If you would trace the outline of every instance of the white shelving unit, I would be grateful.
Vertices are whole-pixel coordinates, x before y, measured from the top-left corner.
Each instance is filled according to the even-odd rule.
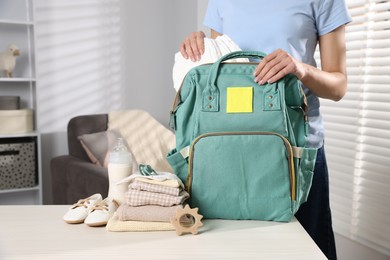
[[[34,30],[33,7],[33,0],[0,0],[0,51],[4,51],[10,44],[16,44],[19,48],[21,54],[16,60],[16,66],[13,72],[13,78],[5,78],[0,70],[0,96],[20,96],[20,102],[21,109],[31,109],[34,111],[33,115],[34,128],[33,132],[19,134],[0,134],[0,140],[19,140],[22,138],[27,138],[34,141],[36,145],[36,175],[37,183],[35,187],[8,189],[0,189],[0,204],[42,204],[41,144],[41,140],[39,132],[36,128],[37,124],[37,91],[35,73],[36,64],[35,61],[35,43]],[[0,175],[2,170],[0,164]]]

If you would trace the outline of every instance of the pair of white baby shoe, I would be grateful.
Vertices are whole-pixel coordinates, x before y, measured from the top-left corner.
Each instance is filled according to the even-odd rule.
[[[63,217],[64,221],[70,224],[75,224],[84,223],[92,227],[102,226],[106,225],[108,221],[114,213],[118,207],[118,203],[114,200],[108,197],[103,200],[101,194],[97,193],[87,198],[80,200],[69,208],[69,209]]]

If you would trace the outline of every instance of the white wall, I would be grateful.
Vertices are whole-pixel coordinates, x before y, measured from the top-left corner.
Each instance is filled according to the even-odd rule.
[[[343,236],[336,233],[335,236],[337,249],[338,259],[341,260],[389,260],[390,257],[385,255],[359,243],[349,238]]]
[[[52,201],[50,158],[67,153],[66,127],[69,120],[76,115],[107,113],[111,110],[134,108],[145,109],[166,126],[169,120],[169,110],[175,94],[172,81],[172,70],[174,53],[178,50],[179,42],[188,32],[197,29],[197,7],[195,1],[171,0],[104,0],[82,0],[78,1],[58,0],[40,0],[35,2],[38,92],[38,128],[42,135],[42,161],[44,188],[44,203],[49,205]]]
[[[175,93],[172,80],[172,69],[174,62],[174,53],[178,51],[180,42],[188,32],[196,29],[196,5],[194,1],[166,0],[162,1],[154,0],[144,0],[142,1],[136,1],[137,5],[132,1],[122,1],[122,47],[123,90],[126,97],[126,103],[122,105],[127,108],[141,108],[148,111],[164,124],[168,124],[169,117],[169,113]]]

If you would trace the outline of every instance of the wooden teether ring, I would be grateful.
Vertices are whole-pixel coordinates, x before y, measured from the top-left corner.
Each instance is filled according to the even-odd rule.
[[[194,234],[194,235],[198,233],[198,228],[202,226],[203,226],[203,224],[200,220],[204,217],[198,213],[198,208],[191,209],[188,204],[183,208],[177,210],[175,216],[171,218],[171,224],[175,227],[177,235],[181,235],[185,233],[190,233]],[[190,226],[182,226],[181,221],[182,217],[186,216],[189,215],[194,219],[194,223]]]

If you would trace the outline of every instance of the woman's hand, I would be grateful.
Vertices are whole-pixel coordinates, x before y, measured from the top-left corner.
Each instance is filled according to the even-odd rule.
[[[290,73],[295,75],[299,80],[317,96],[323,98],[338,101],[344,96],[347,90],[346,54],[345,39],[345,26],[341,26],[332,31],[319,37],[319,46],[321,62],[321,69],[315,67],[311,65],[300,62],[295,59],[283,50],[277,50],[267,56],[259,63],[254,72],[255,81],[260,84],[273,83]]]
[[[284,50],[278,49],[265,57],[257,66],[254,72],[255,82],[261,85],[267,83],[273,83],[290,73],[295,75],[299,79],[303,78],[304,74],[304,68],[303,64],[295,59]]]
[[[193,62],[201,60],[201,56],[204,52],[204,42],[205,34],[202,30],[198,32],[193,32],[181,43],[180,47],[180,51],[183,57],[186,59],[190,58]]]

